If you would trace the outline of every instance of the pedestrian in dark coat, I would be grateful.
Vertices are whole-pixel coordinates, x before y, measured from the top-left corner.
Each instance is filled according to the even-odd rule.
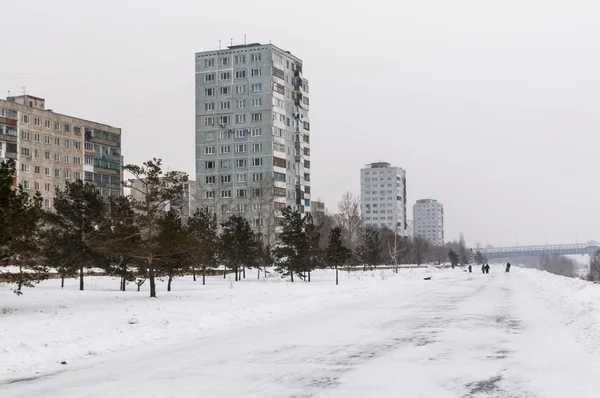
[[[490,267],[489,264],[486,264],[485,269],[485,273],[488,274],[489,274]]]
[[[471,273],[472,271],[472,267],[469,263],[468,268],[468,272]]]
[[[482,273],[485,274],[486,270],[485,264],[482,264],[482,268],[480,269],[482,269]]]
[[[510,272],[510,269],[511,265],[509,261],[506,266],[506,271],[504,272]]]

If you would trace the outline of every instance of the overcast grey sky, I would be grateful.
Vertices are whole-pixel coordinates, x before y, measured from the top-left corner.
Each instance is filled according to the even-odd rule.
[[[160,156],[168,167],[194,173],[194,52],[218,48],[218,42],[241,44],[246,33],[248,42],[272,43],[303,58],[305,75],[311,81],[311,110],[313,197],[321,197],[331,211],[346,189],[359,194],[359,169],[371,161],[385,161],[406,168],[411,219],[413,202],[421,198],[436,198],[445,205],[446,239],[456,239],[462,230],[468,242],[499,245],[561,243],[600,239],[600,198],[598,150],[600,146],[600,3],[596,0],[545,0],[297,1],[262,1],[52,0],[0,0],[2,62],[0,66],[0,95],[26,87],[30,94],[47,98],[47,106],[58,112],[112,124],[123,129],[123,152],[129,164]]]

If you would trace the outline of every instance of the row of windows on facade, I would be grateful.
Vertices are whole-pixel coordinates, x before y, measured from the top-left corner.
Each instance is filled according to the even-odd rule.
[[[373,196],[369,196],[368,197],[369,193],[365,194],[365,197],[362,199],[366,202],[371,201],[378,201],[376,200],[382,201],[386,201],[384,200],[391,201],[402,201],[402,197],[400,196],[395,196],[397,197],[391,196],[381,196],[383,194],[377,194],[377,191],[373,191]],[[378,195],[380,196],[376,196],[377,195]]]
[[[232,109],[231,101],[219,101],[219,110],[227,110]],[[263,98],[251,98],[251,106],[254,107],[263,106]],[[236,108],[241,109],[247,107],[247,99],[242,99],[235,102]],[[215,102],[205,102],[204,105],[205,111],[212,111],[216,110],[215,106]]]
[[[233,146],[235,153],[244,153],[248,152],[248,144],[235,144]],[[220,145],[219,148],[219,154],[227,154],[231,153],[232,145]],[[254,143],[250,145],[251,152],[262,152],[263,147],[263,143]],[[216,155],[216,146],[206,146],[204,149],[204,155]]]
[[[71,148],[71,144],[74,149],[81,150],[81,141],[67,139],[63,139],[62,142],[65,148]],[[21,130],[21,139],[24,141],[30,141],[32,135],[29,131]],[[52,145],[52,137],[44,134],[44,144],[48,145]],[[41,135],[38,133],[33,133],[33,142],[41,143]],[[54,137],[54,143],[57,147],[61,145],[61,137]],[[85,142],[86,150],[94,150],[93,149],[93,144],[91,143]],[[88,149],[88,144],[92,146]]]
[[[378,223],[374,222],[376,223],[365,223],[366,226],[375,228],[379,226],[380,227],[391,227],[395,224],[392,222],[382,223]],[[397,222],[397,227],[402,227],[401,222]]]
[[[219,160],[219,169],[228,169],[232,167],[232,164],[234,164],[236,168],[244,168],[248,166],[248,159],[236,159],[234,160],[229,159],[225,160]],[[290,171],[291,169],[291,162],[288,162],[284,159],[273,157],[273,165],[277,167],[286,168],[286,163]],[[254,167],[259,167],[264,165],[263,158],[252,158],[250,164]],[[205,170],[212,170],[216,168],[216,161],[205,161]],[[310,161],[304,159],[303,164],[304,168],[310,169]]]
[[[276,182],[285,182],[292,183],[292,176],[277,172],[273,172],[273,180]],[[231,174],[224,174],[220,175],[218,181],[223,184],[227,184],[232,183],[233,179]],[[251,173],[251,182],[260,182],[265,180],[264,173],[260,172],[261,173]],[[235,183],[246,183],[248,180],[248,174],[242,173],[244,174],[235,174]],[[210,176],[205,176],[205,183],[210,185],[217,183],[217,176],[213,175],[208,175]],[[302,181],[306,182],[310,182],[310,173],[304,173]],[[294,176],[296,177],[295,181],[296,185],[299,185],[301,176]]]
[[[373,210],[373,211],[368,210],[364,212],[367,214],[394,214],[394,211],[392,210],[380,210],[382,211],[377,210]],[[397,210],[397,214],[401,214],[403,213],[399,210]]]
[[[120,192],[116,190],[102,189],[100,189],[100,192],[103,197],[114,196],[120,196]],[[44,207],[48,209],[51,208],[52,204],[52,199],[48,198],[44,198]],[[49,187],[46,191],[50,191]],[[37,191],[40,188],[36,188]],[[58,190],[59,188],[54,187]],[[24,187],[24,189],[28,189],[26,188]]]
[[[366,209],[377,208],[394,207],[395,203],[374,203],[372,204],[367,204],[365,205]]]
[[[380,220],[386,220],[386,217],[384,216],[379,217],[375,216],[373,217],[365,217],[365,220],[369,221],[371,220],[375,221]],[[389,216],[388,215],[387,220],[393,221],[394,219],[394,217],[393,216]]]
[[[218,121],[218,125],[224,125],[231,124],[232,119],[230,114],[226,116],[219,116],[217,117],[213,116],[209,116],[204,118],[204,126],[215,126],[215,121]],[[245,114],[236,114],[235,119],[237,124],[246,123],[248,122],[247,115]],[[262,113],[251,113],[251,122],[262,122],[263,118]]]
[[[247,69],[238,69],[233,72],[229,70],[219,72],[218,74],[219,80],[224,81],[228,81],[232,80],[232,76],[235,79],[244,79],[248,77],[262,77],[262,68],[251,68],[249,74]],[[204,73],[204,82],[211,82],[216,80],[217,76],[216,72]]]
[[[253,188],[247,189],[243,188],[238,190],[224,189],[219,191],[219,197],[222,199],[233,199],[232,192],[235,192],[236,198],[257,197],[263,197],[266,193],[266,189],[262,188]],[[310,187],[306,187],[309,191],[286,190],[285,188],[277,187],[273,187],[273,196],[276,197],[292,199],[303,199],[305,194],[310,194]],[[217,193],[213,190],[208,190],[204,192],[204,199],[215,199]]]
[[[249,77],[253,78],[262,77],[262,68],[252,68],[248,74],[247,69],[238,69],[233,71],[229,70],[225,70],[218,73],[214,72],[205,73],[203,79],[205,83],[216,82],[218,77],[219,81],[230,82],[236,80],[245,79]],[[296,80],[290,75],[286,76],[283,71],[277,68],[273,67],[273,76],[281,79],[290,85],[294,84],[295,88],[301,88],[305,93],[309,92],[308,80],[297,78]],[[281,84],[274,81],[274,90],[283,94],[285,93],[285,87]]]
[[[364,178],[363,182],[374,182],[378,181],[378,178],[376,177],[367,177],[365,178]],[[393,177],[389,176],[387,177],[379,177],[379,181],[392,181],[393,179]],[[401,177],[400,176],[396,176],[396,180],[399,181],[401,181]]]
[[[239,54],[233,56],[233,63],[237,65],[245,64],[247,59],[246,54]],[[232,56],[223,56],[218,58],[219,66],[226,66],[231,64],[232,60]],[[262,53],[257,53],[253,54],[250,54],[250,62],[256,63],[262,61]],[[206,68],[215,67],[215,58],[205,58],[204,61],[204,67]]]
[[[211,97],[216,96],[217,92],[221,95],[232,95],[234,91],[233,87],[235,86],[235,94],[245,94],[247,91],[248,85],[244,84],[238,84],[232,85],[228,83],[227,85],[220,85],[217,87],[204,87],[204,97]],[[310,98],[305,94],[285,88],[285,86],[275,82],[273,82],[272,87],[273,94],[279,93],[289,99],[295,99],[296,105],[300,105],[301,101],[305,106],[310,106]],[[263,92],[263,83],[252,83],[249,85],[250,89],[250,93],[259,93]],[[281,108],[283,108],[283,104],[279,103]],[[205,75],[205,78],[211,75]]]
[[[62,131],[68,134],[71,130],[71,126],[65,122],[61,127],[61,122],[54,122],[54,131]],[[22,123],[31,124],[31,118],[29,115],[23,114],[21,119]],[[73,126],[73,131],[75,135],[81,135],[81,127],[77,126]],[[48,129],[52,129],[52,122],[49,120],[44,120],[44,127]],[[34,126],[41,126],[41,119],[34,116],[33,121]]]
[[[380,188],[385,188],[386,186],[389,187],[393,187],[393,184],[391,183],[387,183],[387,186],[386,183],[381,183],[383,184],[379,184],[379,189]],[[377,188],[378,186],[377,184],[366,184],[365,183],[364,188],[371,188],[371,185],[373,188]]]
[[[367,175],[381,175],[390,174],[397,175],[398,173],[393,169],[381,169],[383,170],[375,171],[364,171],[364,174]]]

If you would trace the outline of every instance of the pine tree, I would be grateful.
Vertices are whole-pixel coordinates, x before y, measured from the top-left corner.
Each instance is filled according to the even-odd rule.
[[[48,212],[46,217],[48,229],[45,234],[45,241],[46,265],[53,266],[53,261],[69,275],[75,272],[79,274],[79,289],[84,291],[84,270],[96,267],[103,268],[106,264],[107,257],[102,254],[94,244],[96,236],[100,227],[105,221],[107,214],[107,207],[100,193],[93,185],[78,180],[74,182],[66,182],[65,190],[57,190],[54,202],[54,212]],[[51,246],[59,246],[59,250]]]
[[[22,287],[33,287],[41,281],[47,278],[47,271],[44,267],[39,265],[39,233],[43,222],[44,212],[42,208],[42,198],[38,191],[31,199],[21,185],[15,187],[16,171],[16,162],[10,158],[8,161],[0,163],[0,264],[4,266],[16,266],[20,269],[18,273],[0,271],[3,280],[16,285],[15,293],[22,294]]]
[[[181,196],[184,190],[184,185],[188,177],[177,172],[162,173],[162,159],[155,159],[144,162],[142,166],[128,164],[122,168],[134,177],[128,180],[131,189],[137,191],[142,199],[130,198],[131,206],[134,212],[134,224],[138,229],[137,235],[139,239],[136,245],[130,245],[126,240],[114,239],[110,244],[116,254],[127,256],[145,261],[144,269],[150,284],[150,297],[156,297],[156,270],[155,259],[161,257],[160,234],[160,224],[165,215],[164,209],[168,202]],[[136,181],[140,184],[132,184]]]
[[[340,284],[339,283],[338,272],[338,267],[343,265],[350,260],[351,256],[351,250],[342,245],[342,231],[340,227],[336,227],[331,230],[329,237],[329,243],[326,252],[326,257],[328,266],[334,268],[336,273],[336,285]]]
[[[458,265],[459,261],[459,256],[455,251],[451,249],[448,254],[448,257],[451,263],[451,265],[453,269]]]
[[[254,255],[256,251],[256,245],[253,232],[247,220],[239,215],[233,215],[222,224],[222,232],[220,238],[220,257],[225,264],[235,271],[235,281],[239,281],[239,272],[241,267],[252,266]]]
[[[308,243],[304,231],[304,221],[298,211],[293,211],[289,206],[282,210],[283,217],[282,224],[282,232],[280,236],[280,241],[273,251],[274,256],[278,263],[276,271],[281,273],[284,277],[288,275],[293,283],[295,273],[302,277],[305,266],[306,256]]]
[[[219,241],[217,230],[217,222],[216,215],[208,211],[208,209],[197,209],[193,216],[188,221],[187,230],[192,240],[192,247],[189,254],[190,262],[195,277],[195,268],[198,263],[202,271],[202,284],[206,285],[206,273],[208,269],[212,269],[218,267]]]
[[[381,244],[378,230],[374,228],[366,228],[363,238],[363,243],[357,247],[356,252],[357,256],[366,268],[367,265],[371,267],[375,266],[381,263]]]
[[[308,282],[310,282],[311,271],[315,269],[322,268],[324,263],[324,254],[320,247],[321,236],[320,229],[321,225],[316,225],[311,213],[307,213],[304,217],[303,222],[303,226],[306,245],[306,252],[304,266],[304,270],[306,273]]]
[[[187,262],[186,261],[189,257],[191,238],[184,230],[180,216],[178,211],[171,209],[161,219],[159,223],[160,232],[158,238],[160,255],[156,256],[159,267],[159,273],[167,276],[167,291],[171,291],[172,282],[175,277],[184,275],[187,269]]]

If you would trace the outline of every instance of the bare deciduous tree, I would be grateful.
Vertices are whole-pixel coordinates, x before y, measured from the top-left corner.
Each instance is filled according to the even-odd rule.
[[[362,221],[360,205],[360,199],[356,197],[350,192],[346,192],[343,196],[341,201],[338,204],[338,213],[335,218],[338,226],[342,229],[343,234],[342,236],[344,244],[352,250],[354,250],[358,243]]]

